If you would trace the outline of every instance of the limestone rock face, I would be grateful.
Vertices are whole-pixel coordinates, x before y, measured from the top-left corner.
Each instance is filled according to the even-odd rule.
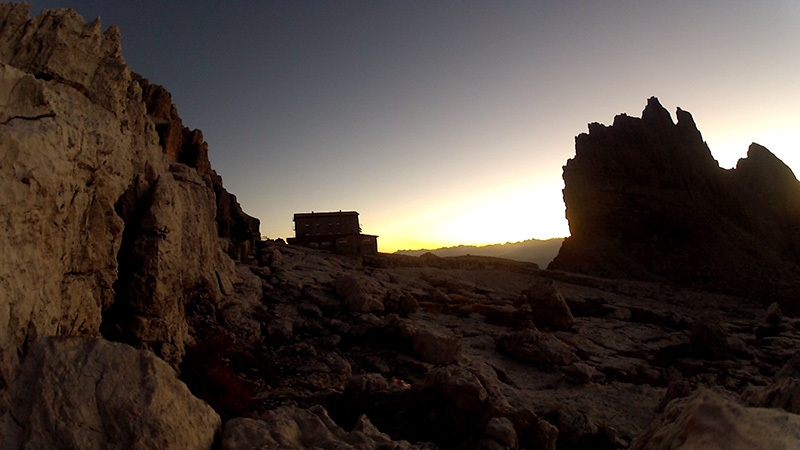
[[[244,213],[235,196],[224,189],[222,179],[212,168],[208,156],[208,147],[200,130],[192,130],[184,126],[176,107],[172,102],[171,94],[162,86],[153,84],[136,74],[132,74],[134,80],[140,85],[148,116],[153,122],[159,137],[159,144],[169,161],[183,164],[196,169],[199,174],[209,176],[213,184],[216,203],[216,222],[219,236],[230,240],[228,251],[231,256],[243,261],[247,260],[251,252],[254,241],[260,239],[260,221]]]
[[[159,137],[160,111],[148,111],[148,102],[154,95],[131,72],[121,55],[119,31],[113,26],[103,33],[99,20],[88,24],[72,10],[49,10],[30,20],[27,4],[0,4],[0,221],[0,242],[4,243],[0,261],[0,396],[16,376],[20,356],[38,336],[100,335],[150,349],[176,367],[190,338],[185,311],[195,301],[215,306],[234,293],[233,285],[240,280],[219,236],[217,208],[221,186],[202,152],[192,161],[168,154],[170,148]],[[205,147],[197,133],[188,141]],[[176,120],[177,112],[170,108],[170,118]]]
[[[147,449],[210,449],[221,424],[219,416],[206,404],[193,396],[168,364],[145,351],[136,350],[124,344],[109,342],[101,339],[49,337],[38,339],[29,351],[22,368],[22,374],[10,387],[10,408],[1,420],[0,447],[6,449],[39,448],[120,449],[126,448]]]
[[[800,438],[800,416],[772,409],[743,407],[707,389],[700,389],[688,399],[675,401],[670,404],[662,417],[652,424],[646,432],[632,443],[631,449],[645,449],[654,450],[679,448],[704,449],[796,449]]]
[[[769,304],[771,299],[787,301],[796,296],[800,272],[797,245],[798,240],[800,184],[789,169],[765,148],[753,143],[746,159],[741,160],[735,170],[725,171],[714,161],[690,113],[677,109],[677,124],[655,98],[650,98],[641,118],[618,115],[611,127],[595,123],[589,125],[589,133],[576,136],[576,156],[564,166],[564,197],[571,234],[549,268],[617,278],[672,282],[717,291],[761,298]]]
[[[0,296],[3,313],[0,317],[0,371],[5,383],[10,382],[25,342],[42,335],[99,335],[102,311],[114,302],[113,284],[117,277],[117,256],[125,224],[113,207],[138,172],[145,172],[145,161],[150,161],[150,172],[156,173],[167,169],[155,140],[155,134],[135,91],[127,94],[130,74],[119,53],[119,34],[112,28],[103,35],[98,24],[86,24],[72,11],[51,11],[29,21],[26,5],[0,5],[0,77],[2,121],[0,127],[0,183],[3,194],[0,200],[1,241],[8,244],[0,256],[0,278],[4,287]],[[101,93],[92,94],[101,85]]]
[[[111,339],[134,343],[151,350],[174,365],[179,363],[183,353],[184,342],[188,336],[188,326],[185,318],[186,305],[201,296],[219,300],[226,294],[226,287],[222,279],[231,279],[234,271],[234,262],[222,253],[216,235],[214,216],[214,193],[208,180],[187,166],[174,163],[169,166],[169,171],[148,183],[139,178],[121,197],[116,209],[126,223],[119,255],[119,276],[114,286],[116,293],[115,301],[104,313],[102,333]]]

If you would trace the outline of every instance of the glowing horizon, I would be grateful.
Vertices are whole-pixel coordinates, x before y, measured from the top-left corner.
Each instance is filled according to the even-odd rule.
[[[377,227],[379,237],[378,243],[380,252],[391,253],[400,250],[432,249],[457,246],[480,246],[518,242],[531,239],[565,238],[570,235],[562,196],[563,182],[559,173],[556,181],[551,179],[546,183],[530,183],[507,188],[499,188],[490,194],[483,195],[477,199],[467,199],[438,211],[429,211],[405,220],[400,224],[390,224]],[[790,167],[797,177],[800,172],[800,154],[786,151],[800,142],[800,131],[785,124],[770,123],[760,130],[741,129],[729,134],[720,136],[712,135],[711,139],[700,129],[714,157],[723,169],[735,168],[739,159],[746,158],[749,145],[754,142],[764,146]],[[501,217],[516,225],[509,228],[491,224],[495,217]],[[537,202],[543,207],[535,217],[529,209]],[[409,229],[425,230],[410,236],[404,231]],[[750,139],[755,134],[763,135],[760,139]],[[496,205],[491,202],[493,198],[501,199]],[[363,214],[369,221],[369,211]],[[428,228],[432,222],[436,224],[433,229]],[[437,216],[448,216],[446,221]],[[477,205],[466,205],[474,201]],[[526,229],[523,225],[532,225]]]
[[[655,95],[674,117],[676,106],[690,112],[719,165],[728,169],[745,156],[751,141],[763,145],[800,174],[800,29],[800,3],[791,0],[739,3],[734,8],[726,2],[518,2],[228,2],[200,7],[186,1],[138,2],[80,0],[30,0],[32,14],[51,7],[72,7],[88,20],[102,16],[102,27],[120,26],[123,55],[132,70],[169,90],[185,125],[203,131],[212,165],[247,213],[261,220],[261,234],[275,239],[293,237],[292,218],[296,212],[358,210],[364,233],[377,235],[380,251],[513,242],[534,238],[565,237],[568,233],[562,196],[562,167],[574,154],[574,138],[592,122],[611,124],[616,114],[640,115],[648,98]]]

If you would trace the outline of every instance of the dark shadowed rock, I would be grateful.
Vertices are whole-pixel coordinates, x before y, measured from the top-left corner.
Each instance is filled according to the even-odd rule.
[[[722,359],[729,356],[730,352],[728,345],[727,334],[718,321],[704,319],[695,320],[691,330],[690,343],[692,347],[692,352],[699,357],[713,359]]]
[[[574,318],[564,298],[558,290],[555,283],[552,279],[543,278],[539,280],[526,291],[525,295],[531,306],[533,314],[533,322],[538,327],[543,327],[561,330],[569,330],[575,322]]]
[[[498,350],[518,361],[535,365],[549,370],[556,366],[566,366],[579,360],[572,348],[551,334],[542,332],[536,329],[524,328],[498,337],[497,342]]]
[[[755,298],[768,304],[774,299],[781,300],[784,307],[798,297],[800,276],[798,242],[800,184],[789,169],[765,148],[754,144],[735,170],[725,171],[715,161],[689,113],[678,109],[676,124],[655,98],[650,98],[641,118],[617,115],[612,126],[589,124],[589,133],[576,136],[576,155],[564,167],[564,196],[571,235],[548,268],[626,279],[661,280]]]
[[[330,418],[324,408],[316,406],[309,409],[285,407],[266,412],[263,420],[244,418],[234,419],[226,423],[222,441],[222,450],[276,449],[335,448],[345,450],[369,450],[378,448],[390,450],[410,450],[419,448],[404,441],[394,441],[387,435],[379,431],[366,416],[360,416],[352,432],[346,432]]]
[[[461,347],[460,340],[448,329],[427,325],[429,326],[418,327],[411,338],[412,347],[416,355],[423,361],[434,364],[448,364],[455,361],[460,355]]]
[[[513,424],[508,418],[502,417],[495,417],[490,420],[485,429],[484,434],[477,447],[480,450],[515,450],[519,448],[519,444],[516,432]]]
[[[780,306],[777,302],[773,302],[768,308],[766,313],[765,320],[768,326],[775,326],[780,325],[782,318],[782,312]]]

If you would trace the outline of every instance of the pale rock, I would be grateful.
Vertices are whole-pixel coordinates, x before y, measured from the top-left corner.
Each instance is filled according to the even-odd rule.
[[[283,255],[279,249],[273,246],[265,248],[260,255],[261,264],[269,267],[274,268],[280,267],[283,259]]]
[[[634,450],[655,450],[680,448],[702,450],[782,450],[797,449],[800,441],[800,416],[775,409],[744,407],[708,389],[703,388],[695,392],[691,397],[671,402],[662,416],[651,424],[643,434],[633,441],[630,448]]]
[[[115,286],[118,298],[105,314],[103,332],[107,336],[147,348],[176,366],[183,356],[185,343],[189,336],[186,320],[186,305],[199,296],[211,298],[211,303],[219,303],[223,296],[221,287],[234,276],[234,262],[223,253],[216,236],[214,217],[214,195],[210,185],[195,170],[173,163],[168,172],[159,176],[145,188],[137,186],[123,195],[118,209],[126,224],[121,253],[120,277]],[[142,204],[150,205],[140,217],[137,213]]]
[[[260,305],[262,295],[261,280],[251,272],[249,267],[243,264],[236,264],[236,271],[238,278],[234,284],[234,295],[225,297],[219,309],[219,316],[226,329],[237,337],[241,343],[250,345],[261,338],[261,323],[254,318],[254,313]]]
[[[168,364],[146,351],[137,350],[127,345],[98,339],[74,337],[45,337],[33,343],[21,368],[21,374],[9,389],[9,409],[1,419],[0,447],[7,449],[59,448],[90,449],[210,449],[221,426],[220,418],[207,404],[193,396]]]
[[[366,450],[378,448],[387,449],[405,449],[409,450],[417,448],[404,441],[394,441],[387,435],[375,428],[366,416],[359,416],[353,431],[346,432],[329,417],[327,411],[319,405],[308,409],[282,407],[265,413],[262,420],[246,418],[235,418],[226,423],[222,440],[222,450],[282,449],[335,448],[345,450]]]
[[[0,7],[0,181],[0,241],[10,243],[0,255],[0,350],[0,386],[11,384],[26,344],[43,335],[101,335],[152,350],[175,366],[180,362],[189,334],[184,312],[188,303],[201,300],[214,304],[233,292],[234,265],[219,243],[215,222],[216,200],[210,176],[182,164],[170,163],[161,146],[154,122],[148,117],[140,84],[135,81],[121,54],[119,30],[113,26],[103,33],[98,20],[88,24],[72,10],[48,10],[30,20],[28,5],[3,3]]]
[[[121,244],[124,224],[113,208],[137,172],[144,171],[148,159],[151,171],[165,171],[152,124],[145,119],[144,110],[135,90],[128,93],[129,72],[118,54],[119,39],[111,29],[105,36],[96,25],[86,25],[74,12],[52,11],[28,21],[28,5],[4,4],[0,6],[0,90],[2,101],[0,129],[0,192],[1,241],[9,243],[0,254],[0,312],[0,378],[9,383],[18,364],[18,354],[25,342],[44,335],[98,335],[103,310],[115,301],[113,285],[117,277],[117,254]],[[102,106],[87,97],[88,88],[96,83],[104,86]],[[96,51],[107,52],[98,59]]]
[[[345,275],[335,279],[334,289],[338,295],[346,298],[355,294],[363,293],[365,289],[360,278],[352,275]]]

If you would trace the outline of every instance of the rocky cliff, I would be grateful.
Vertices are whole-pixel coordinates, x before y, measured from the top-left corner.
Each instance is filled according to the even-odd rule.
[[[779,299],[785,308],[794,309],[800,278],[798,240],[800,185],[791,170],[765,148],[754,143],[734,170],[723,170],[713,158],[690,114],[678,108],[676,124],[656,98],[650,98],[641,118],[618,115],[610,127],[595,123],[589,125],[589,132],[576,137],[576,154],[564,167],[566,213],[571,233],[549,268],[619,278],[665,281],[722,292],[748,296],[767,302]]]
[[[201,133],[184,128],[167,92],[131,73],[121,54],[119,29],[112,27],[103,32],[99,20],[87,23],[72,10],[46,11],[31,20],[27,4],[1,4],[0,9],[0,187],[0,239],[4,244],[0,259],[0,413],[8,411],[5,400],[9,389],[14,392],[22,358],[31,352],[31,344],[46,336],[87,336],[124,342],[151,351],[176,368],[194,335],[187,314],[199,302],[219,308],[229,303],[238,285],[246,281],[236,272],[234,260],[225,254],[258,236],[258,221],[246,216],[211,168]]]

